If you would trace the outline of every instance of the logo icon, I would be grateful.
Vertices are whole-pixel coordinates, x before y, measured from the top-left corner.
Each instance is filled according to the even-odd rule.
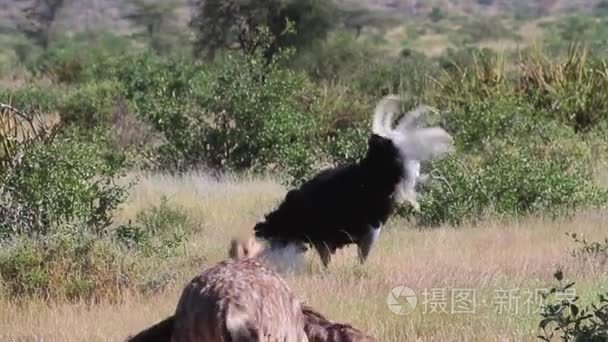
[[[415,308],[417,304],[417,297],[415,293],[411,288],[404,286],[397,286],[392,289],[389,293],[387,297],[387,304],[389,308],[394,314],[399,315],[406,315],[412,312]]]

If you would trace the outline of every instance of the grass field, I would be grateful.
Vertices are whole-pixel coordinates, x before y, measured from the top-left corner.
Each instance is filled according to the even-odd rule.
[[[333,319],[351,323],[378,337],[381,341],[536,341],[540,297],[531,295],[538,289],[546,288],[554,284],[552,275],[558,265],[563,266],[566,279],[576,281],[576,294],[581,296],[581,304],[594,300],[598,291],[607,291],[608,277],[605,266],[572,257],[569,252],[576,247],[565,232],[572,231],[585,234],[591,240],[604,239],[606,213],[582,212],[573,217],[555,220],[536,218],[507,222],[487,222],[478,226],[446,227],[425,231],[417,230],[407,221],[392,219],[384,229],[379,242],[365,266],[358,265],[354,247],[340,251],[327,271],[322,270],[318,258],[312,252],[307,255],[307,270],[302,274],[289,276],[288,280],[296,294]],[[170,204],[182,206],[200,226],[200,231],[191,236],[181,256],[162,265],[149,265],[159,273],[170,271],[177,273],[176,281],[162,292],[147,295],[124,293],[119,303],[101,302],[94,305],[80,304],[50,304],[32,301],[23,304],[0,302],[0,341],[94,341],[121,340],[173,312],[182,286],[201,269],[224,258],[229,240],[235,235],[248,235],[255,221],[279,199],[285,190],[275,180],[232,177],[217,181],[198,174],[191,174],[179,177],[141,174],[128,203],[118,214],[119,220],[127,220],[140,210],[158,203],[162,195],[166,195]],[[393,314],[387,304],[387,297],[392,288],[401,285],[409,287],[417,294],[417,304],[412,312],[404,315]]]

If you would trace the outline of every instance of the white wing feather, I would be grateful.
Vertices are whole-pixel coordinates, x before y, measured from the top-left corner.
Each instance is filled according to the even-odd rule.
[[[409,201],[415,209],[419,210],[417,199],[416,185],[420,178],[420,162],[438,158],[452,150],[452,137],[443,129],[439,127],[424,128],[424,114],[429,111],[436,111],[431,107],[422,105],[409,112],[402,117],[394,129],[392,127],[393,116],[400,111],[401,99],[395,95],[387,95],[379,102],[375,109],[372,129],[374,133],[392,140],[395,145],[399,150],[403,159],[406,176],[395,188],[397,199]]]

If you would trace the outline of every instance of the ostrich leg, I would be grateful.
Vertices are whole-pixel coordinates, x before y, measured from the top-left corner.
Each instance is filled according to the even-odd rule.
[[[375,226],[368,226],[368,230],[361,238],[357,243],[358,248],[359,260],[362,265],[366,260],[373,246],[378,239],[382,228],[380,224],[379,224]]]

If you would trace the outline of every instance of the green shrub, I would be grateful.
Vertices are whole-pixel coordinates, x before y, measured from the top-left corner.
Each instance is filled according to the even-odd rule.
[[[138,214],[134,223],[129,222],[128,224],[118,226],[114,232],[116,240],[128,248],[140,251],[147,257],[155,256],[166,258],[173,256],[178,252],[178,248],[182,246],[186,238],[186,233],[190,233],[196,226],[182,209],[172,207],[168,204],[167,199],[163,197],[159,206],[153,207],[143,211]]]
[[[336,24],[337,9],[334,3],[322,0],[294,1],[290,0],[242,1],[227,0],[220,3],[213,3],[203,2],[197,3],[197,10],[190,23],[194,36],[194,50],[199,55],[214,56],[219,50],[237,47],[245,54],[262,54],[268,62],[282,49],[292,47],[303,48],[307,47],[313,42],[324,38],[329,30]],[[262,29],[267,31],[268,44],[259,44],[259,33]]]
[[[309,51],[301,52],[293,62],[295,67],[305,70],[314,78],[321,79],[336,80],[334,79],[349,80],[356,73],[360,72],[359,67],[365,67],[366,64],[373,62],[380,57],[374,53],[373,46],[369,43],[357,39],[353,33],[341,31],[336,31],[330,35],[326,41],[317,43],[317,46]]]
[[[606,26],[608,22],[608,18],[602,15],[602,10],[594,12],[595,15],[588,15],[574,14],[562,17],[558,20],[544,22],[540,24],[546,33],[543,40],[546,52],[554,56],[561,57],[568,54],[572,44],[581,43],[585,44],[595,56],[600,56],[605,57],[608,50],[605,43],[605,38],[608,33]]]
[[[115,179],[123,170],[123,160],[113,152],[103,148],[104,142],[102,138],[97,138],[91,142],[85,143],[72,136],[67,135],[45,143],[32,144],[23,151],[23,157],[20,163],[0,174],[0,189],[2,212],[13,214],[0,216],[0,237],[5,238],[24,234],[30,236],[47,234],[54,228],[66,223],[84,223],[92,230],[100,232],[111,224],[113,211],[126,197],[126,188],[115,183]]]
[[[495,63],[495,61],[498,56],[496,52],[490,49],[486,48],[469,47],[459,48],[448,47],[444,53],[436,58],[436,60],[440,68],[451,73],[456,73],[460,68],[460,70],[472,67],[477,63],[482,63],[486,66],[490,66]]]
[[[367,144],[369,137],[369,123],[360,121],[343,128],[337,128],[332,134],[328,135],[325,148],[326,153],[332,160],[335,163],[355,162],[367,153]]]
[[[41,289],[48,288],[50,282],[48,274],[42,267],[44,261],[41,255],[31,246],[23,245],[8,252],[4,251],[0,258],[0,278],[3,284],[7,289],[10,295],[28,294],[32,295]]]
[[[431,21],[433,22],[437,22],[443,19],[444,19],[445,15],[444,11],[438,6],[433,6],[428,16]]]
[[[432,164],[436,178],[421,199],[421,212],[415,213],[405,210],[407,216],[416,218],[420,225],[459,224],[465,221],[478,221],[487,215],[512,216],[535,214],[553,214],[568,213],[577,208],[588,206],[604,206],[608,200],[607,193],[593,184],[591,148],[573,128],[562,120],[556,120],[554,109],[550,106],[531,103],[526,92],[520,92],[521,81],[506,76],[500,57],[496,56],[488,59],[480,58],[470,65],[448,72],[448,76],[439,81],[440,91],[432,97],[432,101],[445,112],[441,119],[444,127],[453,134],[457,153],[451,157]]]
[[[542,307],[541,316],[542,319],[539,324],[539,329],[540,333],[539,338],[544,341],[554,341],[554,337],[558,337],[562,341],[578,341],[599,342],[608,340],[608,293],[602,293],[598,295],[598,301],[581,309],[577,303],[579,296],[573,296],[567,291],[575,285],[573,281],[565,285],[562,284],[563,274],[559,269],[554,276],[559,283],[547,292],[543,294],[544,303]]]
[[[122,95],[121,85],[117,82],[113,81],[94,82],[84,83],[76,87],[69,89],[63,97],[60,104],[58,104],[58,109],[64,122],[69,125],[75,125],[80,128],[91,129],[101,127],[107,128],[111,123],[113,113]]]
[[[61,93],[56,88],[44,87],[33,85],[26,85],[26,86],[13,89],[0,89],[0,103],[9,104],[26,113],[37,111],[44,113],[50,113],[56,110],[57,105]]]
[[[505,217],[528,215],[532,214],[563,215],[581,207],[606,205],[608,198],[608,194],[593,185],[585,163],[578,161],[573,157],[566,160],[554,159],[550,157],[540,158],[538,147],[511,146],[495,146],[493,151],[474,159],[465,155],[456,155],[434,163],[435,169],[432,174],[436,177],[420,199],[421,212],[411,214],[421,226],[433,226],[445,223],[456,225],[469,221],[476,222],[490,215]]]
[[[118,61],[112,77],[121,84],[125,98],[129,103],[132,110],[138,118],[152,125],[154,129],[163,134],[168,143],[157,152],[166,157],[162,162],[164,167],[178,168],[182,166],[187,167],[202,161],[197,159],[200,154],[200,144],[197,133],[198,128],[192,124],[192,116],[203,115],[198,113],[205,111],[197,102],[199,98],[207,96],[205,90],[212,80],[207,80],[207,71],[203,69],[199,63],[195,63],[185,58],[176,58],[162,59],[150,53],[145,53],[139,55],[126,57]]]
[[[0,283],[8,296],[14,300],[31,297],[55,300],[86,301],[104,298],[116,298],[120,291],[132,285],[137,268],[133,261],[115,248],[109,240],[93,235],[82,234],[82,227],[72,227],[73,231],[48,235],[43,239],[22,239],[9,245],[3,245],[0,254]]]
[[[157,98],[178,98],[189,95],[193,86],[193,80],[199,73],[204,72],[200,63],[184,57],[161,58],[151,52],[144,52],[134,55],[128,55],[117,59],[112,63],[106,76],[111,77],[121,83],[128,99],[133,100],[137,105],[144,106],[139,108],[140,112],[145,113],[152,112],[153,106],[145,107],[146,100]]]
[[[48,76],[57,83],[72,83],[96,80],[108,72],[107,67],[116,56],[128,55],[134,48],[128,40],[109,33],[94,34],[80,33],[73,37],[64,37],[52,43],[29,67],[34,73]]]
[[[163,166],[175,169],[188,168],[202,164],[212,168],[238,170],[250,169],[263,170],[275,165],[276,168],[298,177],[309,170],[313,162],[313,153],[309,147],[314,118],[306,115],[305,109],[300,100],[308,85],[306,77],[302,74],[279,67],[278,63],[265,64],[260,56],[229,55],[222,60],[202,66],[182,59],[160,60],[148,55],[143,55],[124,63],[127,72],[117,74],[117,80],[123,85],[127,99],[132,101],[135,112],[162,132],[168,143],[159,150]]]
[[[306,80],[303,75],[280,68],[276,65],[264,66],[259,59],[246,59],[233,57],[227,59],[226,63],[216,76],[210,92],[211,97],[203,100],[202,106],[207,111],[212,123],[203,129],[204,135],[199,138],[205,145],[205,158],[212,166],[220,166],[238,170],[250,168],[263,169],[274,163],[278,170],[285,170],[296,178],[307,172],[314,161],[311,139],[315,123],[312,117],[306,115],[305,110],[298,99],[305,94]]]

